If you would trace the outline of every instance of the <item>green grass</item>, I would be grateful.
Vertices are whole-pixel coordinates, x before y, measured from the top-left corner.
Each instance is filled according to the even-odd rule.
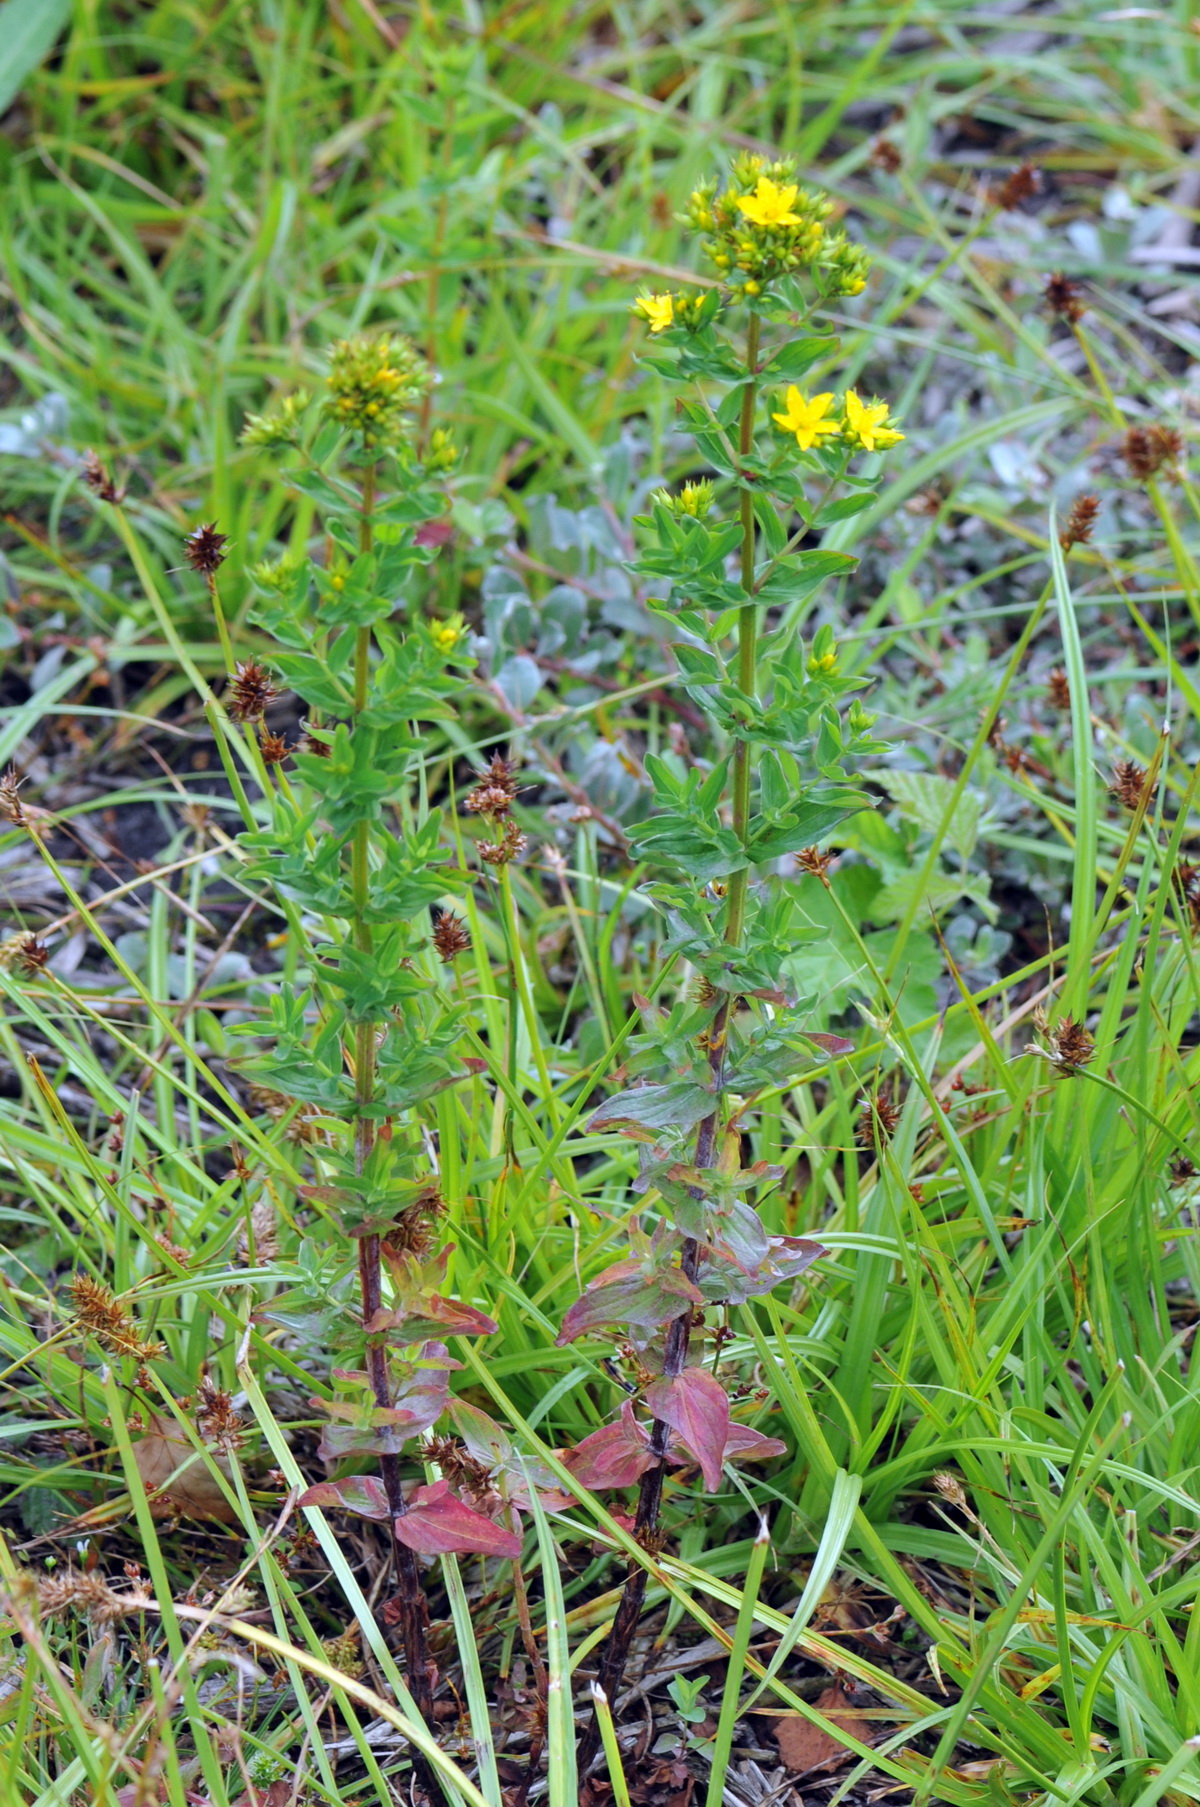
[[[1126,426],[1161,419],[1191,434],[1194,276],[1146,264],[1196,135],[1200,39],[1186,4],[1138,17],[1096,6],[999,18],[967,5],[560,5],[404,12],[294,0],[199,7],[78,1],[54,61],[28,78],[4,144],[2,392],[10,422],[50,394],[48,442],[3,459],[11,584],[0,749],[27,777],[22,798],[53,813],[49,871],[22,829],[0,834],[7,925],[45,935],[49,972],[0,967],[1,1513],[10,1618],[0,1623],[0,1800],[52,1804],[201,1798],[228,1807],[277,1769],[312,1801],[390,1803],[407,1772],[411,1705],[391,1647],[381,1544],[351,1521],[295,1512],[289,1490],[321,1477],[312,1395],[330,1395],[330,1351],[262,1316],[281,1290],[327,1287],[353,1257],[295,1189],[320,1161],[227,1067],[229,1018],[252,1021],[305,959],[304,937],[245,880],[231,842],[241,825],[198,699],[224,666],[204,587],[181,563],[182,533],[214,518],[234,542],[221,582],[239,656],[259,646],[246,571],[311,529],[268,456],[238,446],[243,414],[319,372],[328,341],[359,326],[410,331],[439,369],[438,409],[465,447],[452,544],[432,568],[429,607],[463,611],[489,637],[488,660],[427,762],[419,804],[446,796],[485,749],[515,743],[539,786],[525,812],[534,857],[514,871],[515,921],[530,990],[507,1073],[502,918],[471,900],[470,1046],[488,1070],[434,1106],[457,1292],[487,1305],[502,1330],[455,1380],[544,1462],[598,1426],[621,1397],[594,1344],[553,1346],[565,1305],[613,1256],[611,1225],[638,1206],[630,1144],[584,1131],[589,1088],[619,1067],[636,994],[656,982],[657,930],[635,899],[621,829],[646,809],[641,759],[686,721],[658,624],[627,595],[628,524],[653,480],[688,474],[660,385],[639,367],[631,297],[691,256],[671,213],[726,151],[746,142],[791,149],[851,212],[878,268],[842,325],[850,379],[889,398],[909,434],[876,506],[833,531],[860,571],[819,600],[894,744],[877,813],[848,826],[831,888],[793,877],[820,937],[793,958],[817,1028],[845,1028],[857,1050],[767,1104],[752,1154],[784,1165],[768,1227],[818,1235],[829,1252],[803,1287],[732,1315],[727,1370],[768,1391],[755,1417],[790,1453],[715,1496],[669,1484],[666,1549],[649,1574],[647,1637],[722,1638],[742,1711],[710,1689],[711,1737],[737,1791],[746,1749],[770,1744],[746,1702],[811,1718],[833,1668],[862,1683],[876,1743],[848,1734],[842,1794],[892,1783],[921,1800],[1139,1806],[1200,1796],[1197,1447],[1195,1183],[1169,1167],[1196,1146],[1200,964],[1176,870],[1196,849],[1198,513],[1191,482],[1134,483],[1115,449]],[[438,1729],[457,1798],[499,1806],[530,1680],[507,1575],[467,1557],[433,1588],[439,1665],[465,1706]],[[570,1692],[578,1711],[631,1545],[609,1496],[530,1525],[523,1567],[551,1689],[546,1800],[572,1803]],[[155,1517],[130,1446],[154,1414],[200,1454],[223,1522]],[[68,1284],[80,1272],[108,1284],[166,1350],[145,1385],[78,1333]],[[1096,1058],[1072,1078],[1028,1052],[1037,1006],[1087,1020]],[[130,485],[125,543],[80,486],[75,454],[93,446]],[[204,1374],[237,1398],[244,1434],[218,1464],[189,1400]],[[1044,277],[1059,268],[1087,280],[1086,358],[1041,303]],[[68,1568],[151,1599],[114,1620],[103,1600],[38,1612]],[[994,216],[979,194],[1028,155],[1048,185],[1029,213]],[[1095,543],[1059,560],[1055,533],[1081,487],[1104,499]],[[1146,808],[1131,816],[1106,791],[1113,761],[1161,762]],[[827,1584],[865,1583],[886,1640],[847,1635]],[[542,635],[541,689],[529,698],[485,681]],[[854,1153],[863,1097],[898,1104],[893,1137]],[[751,1567],[760,1511],[773,1541],[761,1584]],[[882,127],[902,158],[895,174],[870,159]],[[616,1737],[633,1786],[632,1728],[617,1710]],[[980,728],[994,705],[1014,766]],[[1065,669],[1072,709],[1052,707],[1052,667]],[[703,1800],[715,1747],[690,1756]],[[656,1731],[679,1727],[659,1687]]]

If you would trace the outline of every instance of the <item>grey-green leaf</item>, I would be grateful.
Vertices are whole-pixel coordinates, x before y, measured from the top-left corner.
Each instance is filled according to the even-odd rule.
[[[7,109],[20,91],[27,78],[48,54],[71,14],[71,0],[4,0],[0,7],[0,114]]]

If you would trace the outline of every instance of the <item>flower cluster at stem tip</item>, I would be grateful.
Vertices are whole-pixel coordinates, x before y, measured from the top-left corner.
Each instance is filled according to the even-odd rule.
[[[327,396],[322,409],[325,416],[359,438],[363,449],[370,452],[397,445],[406,437],[405,414],[413,408],[428,386],[429,378],[426,363],[408,340],[385,335],[373,339],[358,337],[341,341],[333,346]]]
[[[875,400],[866,404],[853,389],[845,391],[840,410],[832,391],[806,398],[794,384],[787,388],[783,412],[773,412],[772,418],[779,428],[795,435],[800,450],[810,450],[826,438],[838,437],[852,447],[870,452],[884,451],[901,442],[905,436],[889,424],[890,412],[888,404]]]
[[[803,189],[791,179],[795,168],[788,159],[770,163],[749,154],[734,161],[731,184],[722,191],[714,180],[695,189],[679,221],[706,235],[703,247],[719,273],[731,299],[753,300],[764,295],[776,280],[810,268],[825,299],[859,295],[864,290],[870,266],[868,254],[841,230],[831,230],[826,223],[834,207],[828,197]],[[656,335],[676,326],[696,331],[710,320],[715,310],[701,297],[665,292],[642,295],[634,305]]]
[[[829,227],[834,204],[824,195],[799,187],[792,159],[770,160],[749,152],[733,159],[730,183],[722,189],[716,181],[703,182],[692,194],[680,220],[705,236],[704,249],[735,297],[757,298],[773,282],[809,267],[826,297],[853,296],[863,291],[870,264],[865,251],[851,243],[844,232]]]

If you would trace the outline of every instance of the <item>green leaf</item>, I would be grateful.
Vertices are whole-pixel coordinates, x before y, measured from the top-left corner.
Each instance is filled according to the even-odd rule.
[[[714,1096],[707,1088],[689,1080],[658,1085],[649,1085],[631,1088],[614,1095],[594,1113],[588,1125],[589,1131],[630,1124],[655,1130],[673,1127],[689,1130],[714,1110]]]
[[[913,868],[894,878],[879,891],[872,904],[871,913],[875,920],[884,922],[897,920],[908,912],[915,892],[919,892],[921,902],[939,916],[964,897],[973,902],[989,922],[995,922],[998,912],[989,899],[987,878],[980,876],[933,873],[922,889],[920,869]]]
[[[28,77],[46,57],[72,12],[71,0],[5,0],[0,7],[0,113],[6,112]]]
[[[703,684],[721,684],[726,676],[723,662],[713,654],[686,643],[676,643],[672,647],[683,675],[689,682]]]
[[[822,357],[827,356],[834,347],[835,341],[830,337],[812,337],[793,341],[779,349],[764,368],[762,378],[765,383],[794,382],[806,374]]]
[[[827,835],[833,827],[860,808],[863,800],[861,793],[847,792],[844,803],[803,803],[782,822],[764,826],[752,835],[748,850],[751,861],[757,863],[778,858],[812,844]]]
[[[846,554],[814,549],[779,559],[759,583],[756,593],[758,601],[780,604],[803,600],[829,577],[842,575],[854,568],[858,561]]]
[[[924,832],[934,834],[940,831],[955,789],[955,781],[939,774],[904,771],[881,771],[873,775],[894,800],[902,816]],[[945,834],[945,840],[965,861],[974,852],[983,820],[983,804],[979,793],[966,789],[954,810]]]
[[[867,490],[856,494],[842,497],[824,506],[816,515],[812,524],[815,528],[819,529],[858,514],[875,500],[874,492]]]

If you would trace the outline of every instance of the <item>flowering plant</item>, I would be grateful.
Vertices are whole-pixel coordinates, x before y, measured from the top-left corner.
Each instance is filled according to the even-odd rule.
[[[252,660],[235,667],[226,707],[250,728],[271,810],[269,823],[242,836],[250,878],[272,886],[300,939],[316,942],[306,988],[284,984],[273,1000],[270,1040],[239,1064],[253,1082],[278,1091],[325,1126],[320,1183],[302,1187],[304,1197],[358,1244],[357,1287],[344,1275],[325,1291],[319,1334],[342,1357],[319,1454],[332,1468],[373,1459],[380,1471],[320,1481],[301,1503],[336,1507],[390,1524],[399,1586],[399,1617],[412,1698],[427,1718],[431,1707],[425,1604],[417,1555],[473,1552],[516,1559],[523,1544],[511,1524],[462,1497],[445,1478],[405,1487],[402,1458],[428,1459],[424,1436],[450,1406],[448,1336],[485,1336],[497,1328],[486,1312],[444,1291],[449,1251],[438,1247],[439,1189],[419,1123],[418,1108],[479,1068],[459,1055],[464,1005],[450,1001],[435,973],[468,945],[463,926],[451,911],[440,910],[431,937],[422,926],[462,881],[444,852],[441,812],[411,807],[410,791],[423,748],[420,724],[453,714],[450,699],[472,662],[461,619],[433,620],[410,608],[411,580],[433,556],[446,503],[443,478],[458,456],[447,432],[434,428],[422,448],[409,418],[429,386],[425,364],[406,339],[351,339],[333,347],[326,393],[315,410],[302,395],[247,423],[243,442],[295,454],[289,484],[320,511],[326,554],[257,567],[257,620],[276,641],[269,673]],[[262,723],[277,678],[298,695],[309,712],[303,742],[290,749]],[[514,787],[502,760],[479,786],[489,820],[506,819]],[[264,1315],[289,1326],[312,1300],[304,1288],[275,1298]],[[209,559],[214,606],[218,607],[219,545]],[[483,857],[511,858],[511,835]],[[223,537],[205,527],[204,546]]]
[[[822,869],[815,843],[870,800],[853,782],[853,766],[879,749],[827,625],[803,640],[803,613],[819,586],[853,571],[854,558],[818,542],[872,500],[873,459],[902,441],[885,402],[803,383],[837,361],[821,309],[865,285],[866,257],[830,224],[830,202],[798,187],[788,164],[741,156],[727,185],[698,188],[685,213],[719,275],[695,294],[645,295],[633,305],[650,330],[646,365],[680,389],[679,418],[693,439],[696,476],[651,498],[634,569],[672,632],[680,685],[711,727],[717,756],[703,767],[677,750],[645,758],[654,807],[630,838],[651,876],[644,895],[668,926],[664,956],[689,978],[664,1000],[637,999],[641,1030],[627,1043],[626,1083],[594,1112],[589,1126],[640,1144],[639,1199],[626,1253],[594,1278],[563,1316],[558,1342],[612,1334],[632,1375],[621,1411],[562,1457],[581,1487],[638,1489],[634,1534],[654,1551],[667,1472],[694,1468],[712,1490],[728,1462],[783,1454],[783,1444],[735,1416],[719,1360],[728,1329],[708,1315],[749,1302],[805,1272],[823,1251],[808,1239],[766,1235],[757,1208],[782,1169],[741,1157],[758,1096],[851,1044],[808,1030],[809,1002],[788,989],[785,957],[805,934],[792,889],[771,882],[784,860]],[[467,1552],[510,1558],[522,1601],[516,1517],[535,1471],[503,1456],[505,1433],[473,1405],[451,1398],[449,1336],[486,1336],[496,1327],[481,1306],[447,1292],[448,1251],[439,1246],[440,1191],[422,1118],[432,1100],[483,1064],[463,1055],[468,1005],[437,978],[470,944],[465,924],[444,904],[466,877],[445,855],[440,812],[410,795],[427,723],[454,714],[452,697],[472,663],[462,620],[433,620],[410,607],[414,576],[433,554],[455,449],[444,431],[408,424],[427,393],[428,371],[408,342],[385,337],[336,345],[323,399],[296,396],[246,424],[245,442],[293,455],[289,483],[320,513],[325,553],[258,567],[256,619],[276,643],[268,665],[233,661],[219,606],[224,537],[207,525],[189,540],[188,557],[207,577],[231,672],[226,709],[243,726],[272,817],[242,837],[251,879],[271,885],[298,937],[315,940],[306,987],[280,986],[269,1032],[242,1069],[324,1125],[319,1180],[302,1193],[358,1244],[357,1278],[337,1277],[323,1304],[321,1334],[343,1358],[319,1453],[333,1471],[373,1462],[378,1472],[335,1473],[303,1496],[391,1526],[409,1682],[419,1711],[431,1709],[419,1554]],[[476,849],[513,942],[510,865],[523,851],[514,767],[497,754],[464,801],[486,830]],[[601,1664],[601,1683],[613,1695],[644,1597],[645,1569],[633,1565]],[[308,724],[298,749],[266,730],[264,715],[280,681],[303,699]],[[310,1295],[274,1298],[264,1314],[288,1325]],[[403,1461],[436,1462],[439,1477],[405,1485]],[[567,1502],[540,1467],[535,1482],[547,1506]],[[512,960],[513,1007],[525,969]],[[445,1414],[455,1436],[429,1436]]]
[[[590,1130],[614,1129],[642,1144],[637,1186],[645,1207],[632,1228],[630,1255],[600,1274],[565,1314],[559,1342],[620,1329],[618,1348],[632,1369],[632,1399],[565,1458],[590,1488],[638,1486],[634,1535],[653,1553],[667,1469],[690,1462],[714,1489],[727,1461],[780,1454],[783,1444],[735,1420],[718,1362],[726,1333],[712,1310],[745,1303],[804,1272],[823,1252],[813,1241],[765,1234],[756,1206],[783,1171],[763,1163],[744,1168],[740,1148],[759,1094],[851,1045],[807,1030],[811,1001],[790,993],[785,958],[807,933],[792,888],[771,881],[785,859],[822,869],[815,843],[870,800],[852,782],[853,765],[878,751],[871,718],[840,671],[833,631],[824,625],[806,645],[799,629],[817,587],[853,571],[855,559],[819,543],[825,531],[871,503],[876,458],[902,442],[886,403],[849,389],[805,392],[805,378],[836,365],[837,343],[821,316],[828,303],[863,290],[869,268],[864,252],[831,226],[832,203],[800,187],[790,164],[747,155],[734,160],[729,182],[698,187],[684,212],[719,278],[701,293],[644,294],[634,305],[652,339],[642,361],[679,391],[677,412],[706,474],[655,496],[641,527],[637,574],[658,593],[649,606],[671,623],[682,686],[710,723],[721,755],[706,770],[675,753],[646,756],[656,807],[633,841],[654,875],[644,890],[669,925],[665,948],[694,976],[667,1007],[641,999],[642,1028],[624,1068],[630,1081],[592,1116]],[[604,1694],[614,1697],[644,1597],[646,1568],[633,1563],[599,1671]]]

